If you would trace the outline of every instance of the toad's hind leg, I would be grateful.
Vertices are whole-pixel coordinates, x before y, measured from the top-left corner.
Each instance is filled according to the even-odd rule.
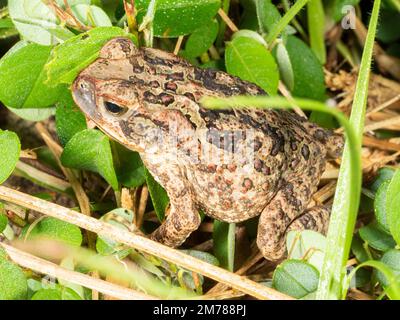
[[[200,216],[194,202],[191,190],[185,178],[182,176],[178,167],[169,166],[160,172],[156,172],[160,169],[152,170],[156,175],[167,192],[170,199],[170,212],[166,219],[159,228],[158,228],[151,234],[151,238],[156,241],[171,247],[177,247],[181,245],[191,233],[199,227],[201,221]]]
[[[285,241],[287,231],[307,229],[320,232],[324,232],[329,218],[329,211],[323,207],[315,207],[305,210],[314,189],[312,186],[319,182],[310,180],[308,183],[297,177],[290,180],[284,181],[281,188],[273,199],[261,214],[258,228],[257,245],[265,258],[271,260],[279,260],[285,255]]]
[[[330,209],[325,206],[319,205],[321,206],[315,206],[308,209],[301,215],[292,222],[288,228],[288,231],[296,230],[300,231],[301,230],[311,230],[319,232],[325,235],[327,231],[329,223]]]

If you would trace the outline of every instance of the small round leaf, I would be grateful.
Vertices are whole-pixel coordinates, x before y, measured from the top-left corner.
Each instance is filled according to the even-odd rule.
[[[319,277],[319,273],[317,269],[311,265],[303,261],[299,260],[286,260],[276,268],[273,277],[273,287],[279,291],[287,294],[293,297],[300,299],[313,292],[317,289],[318,285]]]

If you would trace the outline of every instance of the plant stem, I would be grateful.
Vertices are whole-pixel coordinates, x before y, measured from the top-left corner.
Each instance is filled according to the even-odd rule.
[[[267,44],[271,47],[277,38],[284,29],[297,14],[305,5],[309,0],[298,0],[287,12],[278,22],[279,23],[275,24],[269,33],[266,38]]]
[[[361,181],[356,181],[356,185],[347,178],[354,173],[350,163],[352,157],[349,148],[350,141],[346,141],[334,200],[332,209],[330,226],[328,231],[326,251],[317,292],[316,299],[341,299],[344,286],[343,280],[346,273],[346,264],[350,250],[351,242],[360,199]],[[355,131],[357,144],[355,150],[359,159],[361,152],[361,144],[364,125],[365,112],[368,95],[368,87],[370,70],[380,5],[381,1],[375,0],[363,54],[352,107],[350,122]],[[353,194],[347,189],[351,187],[357,189],[357,193]]]
[[[53,217],[76,225],[87,230],[94,232],[117,242],[128,246],[181,266],[186,269],[199,273],[255,297],[259,299],[286,300],[292,299],[291,297],[246,278],[242,277],[198,259],[188,255],[178,250],[173,249],[159,243],[104,222],[50,202],[45,201],[6,187],[0,186],[0,199],[20,205]]]

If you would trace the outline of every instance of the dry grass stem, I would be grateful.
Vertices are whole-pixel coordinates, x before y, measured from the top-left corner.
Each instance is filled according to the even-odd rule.
[[[365,125],[364,132],[367,132],[376,130],[390,127],[394,125],[400,125],[400,116],[394,116],[396,117],[391,117],[391,118]]]
[[[11,259],[17,264],[25,268],[27,268],[39,273],[48,275],[68,281],[111,296],[119,299],[132,300],[152,300],[156,298],[140,292],[113,284],[100,279],[97,279],[84,274],[63,268],[53,263],[37,257],[8,245],[1,242],[0,244],[5,250]]]
[[[279,81],[278,88],[280,92],[284,97],[288,99],[288,100],[291,104],[294,111],[299,115],[307,118],[305,114],[301,108],[297,106],[291,94],[282,81]]]
[[[146,209],[148,199],[149,195],[148,187],[145,184],[142,188],[140,196],[139,206],[137,211],[136,222],[137,227],[140,228],[142,225],[144,220],[144,216]]]
[[[367,113],[366,115],[367,117],[372,114],[382,110],[390,106],[400,100],[400,94],[392,98],[381,104],[375,108],[368,112]]]
[[[178,55],[179,52],[182,45],[182,44],[184,37],[185,36],[179,36],[175,46],[175,48],[173,52],[176,55]]]
[[[21,161],[17,161],[15,175],[27,176],[41,184],[52,189],[62,192],[66,192],[71,187],[70,183],[64,180],[42,171],[32,166]]]
[[[221,18],[226,24],[232,32],[236,32],[240,30],[237,27],[225,12],[221,7],[218,11],[218,13]]]
[[[76,225],[84,229],[91,231],[128,246],[181,266],[182,267],[223,283],[233,288],[259,299],[284,300],[288,300],[292,298],[275,290],[262,285],[248,279],[232,273],[203,261],[192,257],[182,252],[168,247],[144,237],[134,234],[98,220],[61,206],[20,192],[6,187],[0,186],[0,199],[17,204],[53,217]]]

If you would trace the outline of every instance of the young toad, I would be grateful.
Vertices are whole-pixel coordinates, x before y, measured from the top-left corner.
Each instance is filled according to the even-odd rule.
[[[223,72],[198,68],[172,54],[150,48],[137,49],[130,39],[117,38],[108,42],[102,49],[99,58],[80,73],[73,85],[72,90],[75,102],[90,119],[105,133],[128,148],[139,152],[145,165],[155,178],[166,190],[170,198],[171,210],[164,223],[150,236],[154,239],[171,247],[178,247],[200,224],[199,210],[212,217],[227,222],[241,222],[260,214],[257,243],[265,259],[276,260],[282,258],[285,252],[285,235],[291,229],[308,229],[325,233],[329,218],[329,212],[324,206],[306,208],[318,184],[328,156],[335,157],[340,154],[343,139],[289,111],[245,109],[237,110],[209,110],[202,107],[200,101],[203,96],[226,97],[237,95],[265,95],[264,91],[255,85]]]

